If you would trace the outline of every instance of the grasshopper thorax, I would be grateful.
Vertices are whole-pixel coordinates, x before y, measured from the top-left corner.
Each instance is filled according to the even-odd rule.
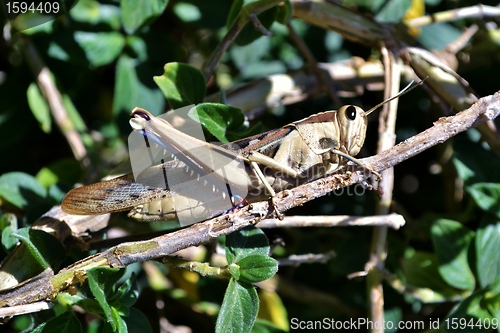
[[[367,118],[363,109],[357,106],[351,105],[345,105],[340,108],[337,113],[337,119],[339,126],[339,132],[340,146],[346,150],[349,155],[354,156],[358,154],[364,143],[367,126]]]

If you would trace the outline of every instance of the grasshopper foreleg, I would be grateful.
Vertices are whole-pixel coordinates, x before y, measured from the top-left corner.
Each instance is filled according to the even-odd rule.
[[[378,181],[382,179],[382,178],[381,174],[364,164],[363,162],[359,160],[354,157],[344,153],[339,150],[335,149],[332,149],[331,152],[345,158],[358,165],[362,167],[368,171],[376,176]]]

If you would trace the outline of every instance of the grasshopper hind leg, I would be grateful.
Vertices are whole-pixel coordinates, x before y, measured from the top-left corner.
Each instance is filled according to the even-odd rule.
[[[283,214],[280,212],[275,201],[275,198],[276,194],[274,190],[266,179],[259,166],[256,161],[250,161],[250,164],[252,168],[268,192],[271,196],[271,202],[274,210],[279,220],[283,220],[284,218]]]

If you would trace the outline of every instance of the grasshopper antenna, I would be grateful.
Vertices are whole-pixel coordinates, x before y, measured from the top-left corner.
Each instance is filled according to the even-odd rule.
[[[412,80],[406,87],[397,94],[396,95],[391,97],[384,101],[373,107],[364,113],[367,115],[374,111],[383,105],[407,93],[423,83],[428,77],[427,77],[425,78],[414,85],[415,81]]]

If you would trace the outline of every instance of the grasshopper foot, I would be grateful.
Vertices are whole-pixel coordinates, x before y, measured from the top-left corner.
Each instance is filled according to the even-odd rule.
[[[279,210],[274,196],[272,196],[271,199],[271,204],[276,216],[280,221],[284,219],[284,216]]]

